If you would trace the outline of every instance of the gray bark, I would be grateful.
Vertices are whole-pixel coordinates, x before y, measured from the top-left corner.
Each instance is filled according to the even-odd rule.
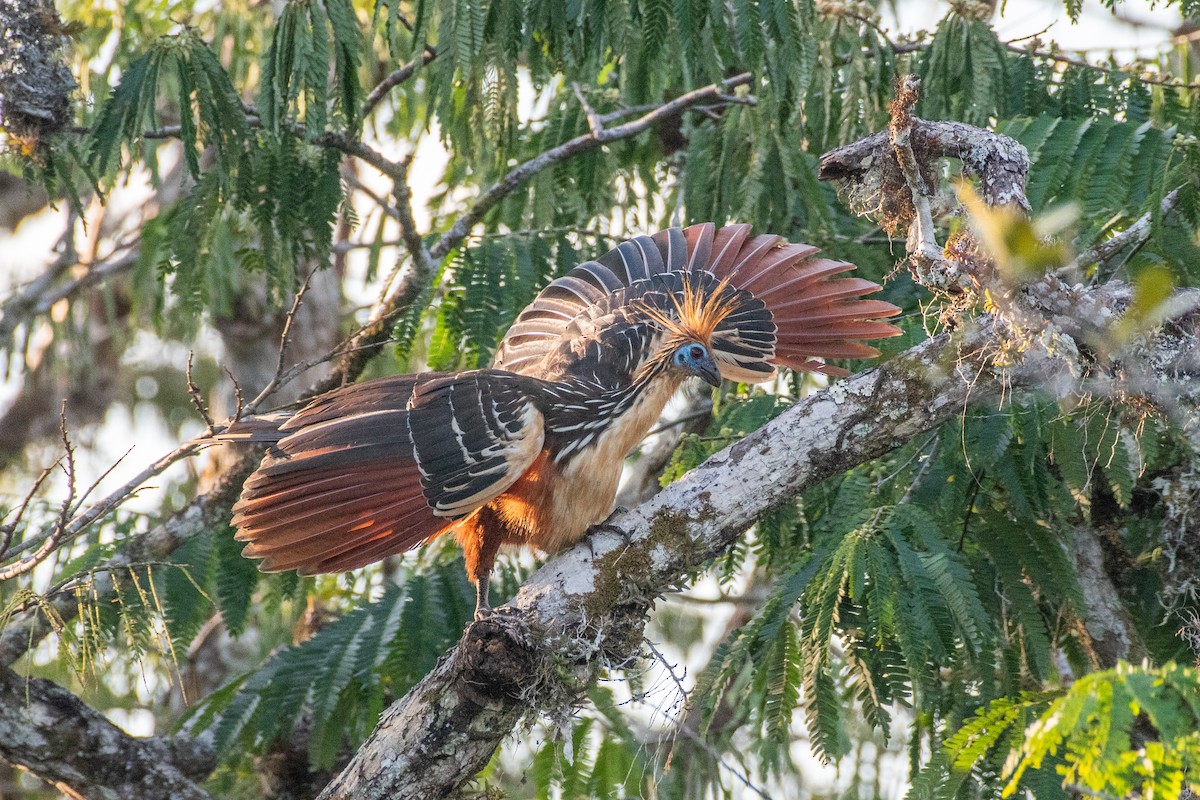
[[[84,797],[95,800],[209,800],[210,795],[195,784],[210,773],[217,762],[210,746],[190,739],[132,738],[73,694],[52,682],[38,678],[25,678],[8,669],[0,667],[0,759],[24,767],[72,797]]]

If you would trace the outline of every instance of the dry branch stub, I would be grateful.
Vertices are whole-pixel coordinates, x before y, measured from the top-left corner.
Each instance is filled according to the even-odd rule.
[[[919,99],[920,79],[909,74],[897,80],[888,129],[827,152],[821,157],[819,178],[834,183],[852,210],[876,220],[883,229],[893,234],[907,225],[909,232],[906,248],[915,279],[931,290],[953,295],[972,293],[991,281],[992,267],[969,232],[959,233],[942,247],[938,242],[933,219],[959,209],[941,190],[939,159],[952,158],[961,162],[963,175],[978,179],[980,195],[990,206],[1014,208],[1025,214],[1030,208],[1024,192],[1030,162],[1025,148],[1009,137],[961,123],[922,120],[912,113]]]

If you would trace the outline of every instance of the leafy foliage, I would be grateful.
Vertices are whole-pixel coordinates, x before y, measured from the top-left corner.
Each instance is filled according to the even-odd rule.
[[[262,666],[193,706],[183,724],[192,732],[211,730],[215,747],[225,756],[236,757],[263,751],[290,736],[302,721],[309,732],[308,751],[313,768],[327,768],[348,744],[357,746],[366,736],[388,701],[401,695],[433,666],[439,656],[454,642],[473,611],[474,589],[465,580],[460,558],[426,570],[405,575],[402,585],[390,585],[377,600],[357,607],[318,631],[312,638],[277,653]]]
[[[1048,759],[1054,761],[1063,782],[1093,792],[1119,796],[1178,797],[1184,785],[1196,787],[1194,774],[1200,755],[1197,732],[1200,721],[1200,676],[1195,669],[1168,664],[1160,668],[1122,663],[1110,670],[1098,671],[1082,677],[1068,689],[1001,699],[988,704],[948,739],[927,772],[948,769],[952,775],[962,776],[974,770],[999,773],[1007,779],[1000,794],[1012,796],[1029,770],[1039,770]],[[919,796],[931,783],[925,772],[914,783],[914,794]]]

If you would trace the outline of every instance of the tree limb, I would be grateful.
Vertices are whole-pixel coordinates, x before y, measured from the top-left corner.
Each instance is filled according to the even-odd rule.
[[[371,91],[366,98],[361,109],[361,115],[364,119],[369,116],[392,88],[408,80],[423,66],[427,65],[437,57],[438,51],[431,47],[426,47],[419,58],[413,60],[385,76]]]
[[[582,153],[612,142],[636,136],[661,121],[698,104],[717,99],[727,90],[751,83],[751,74],[744,73],[717,83],[694,90],[662,104],[634,120],[612,128],[605,128],[579,136],[542,153],[512,169],[503,178],[480,195],[472,205],[431,248],[432,257],[439,260],[457,246],[483,218],[490,210],[519,186],[542,170]]]
[[[210,795],[196,784],[208,776],[217,763],[212,746],[191,739],[133,738],[67,690],[42,678],[25,678],[6,668],[0,668],[0,759],[24,767],[72,797],[85,797],[91,800],[210,800]]]
[[[1129,246],[1139,247],[1149,239],[1152,232],[1153,212],[1148,212],[1131,224],[1126,229],[1106,240],[1100,242],[1077,256],[1071,267],[1081,267],[1105,262]],[[1170,213],[1178,203],[1182,186],[1178,187],[1165,195],[1160,203],[1159,214],[1164,217]]]

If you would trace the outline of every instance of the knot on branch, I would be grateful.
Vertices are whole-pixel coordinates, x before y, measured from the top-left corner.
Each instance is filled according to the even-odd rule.
[[[469,625],[456,652],[462,669],[462,691],[470,700],[485,706],[491,702],[515,699],[524,695],[536,680],[542,660],[526,622],[520,615],[497,613]]]
[[[12,137],[24,141],[23,146],[31,151],[42,137],[59,132],[71,122],[70,96],[78,86],[62,59],[66,29],[50,0],[17,0],[0,5],[0,124]]]

